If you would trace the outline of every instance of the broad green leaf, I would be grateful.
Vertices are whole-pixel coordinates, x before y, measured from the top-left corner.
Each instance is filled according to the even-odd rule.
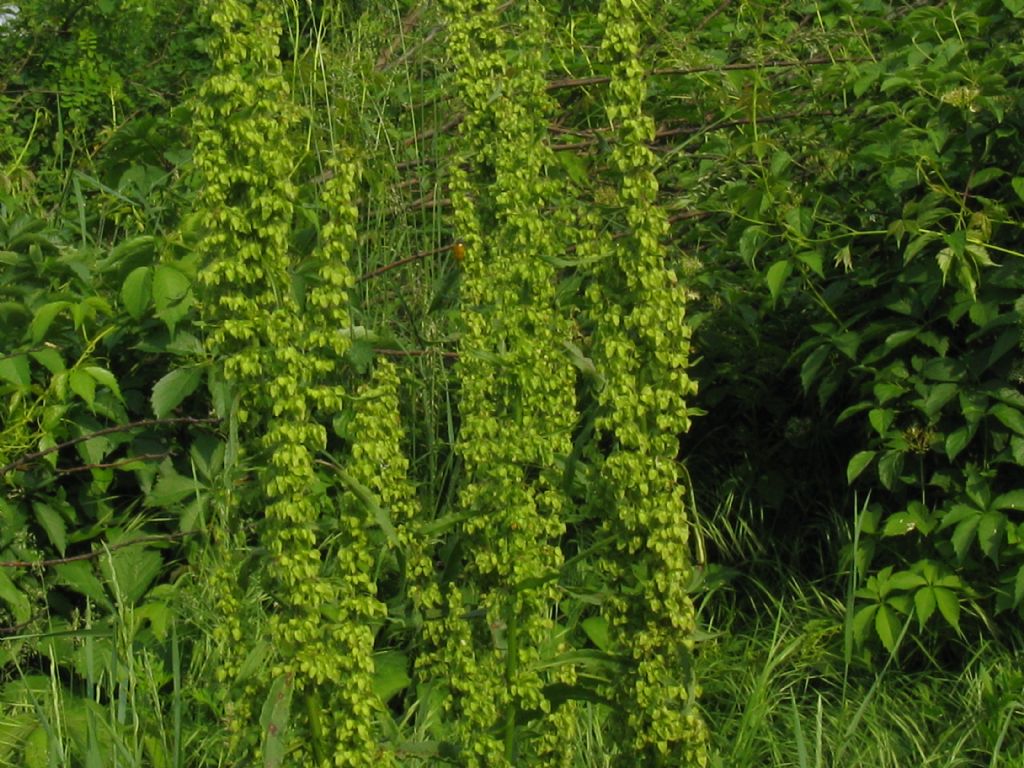
[[[1005,426],[1020,435],[1024,435],[1024,414],[1018,409],[1004,403],[998,403],[989,408],[989,413],[994,416]]]
[[[980,515],[974,515],[963,520],[957,525],[951,538],[955,552],[959,561],[963,561],[974,539],[980,520]]]
[[[152,281],[152,294],[158,311],[163,311],[171,304],[184,298],[191,286],[189,278],[176,268],[166,265],[160,265],[155,270]]]
[[[27,355],[22,354],[13,356],[5,357],[0,358],[0,379],[5,380],[21,390],[30,387],[31,380]]]
[[[55,301],[44,305],[35,311],[35,314],[30,325],[30,332],[31,338],[34,343],[38,343],[42,341],[56,316],[63,310],[71,306],[70,302],[66,301]]]
[[[793,268],[791,262],[787,260],[781,260],[774,263],[768,270],[765,277],[773,302],[777,301],[786,280],[791,273]]]
[[[962,426],[947,435],[945,442],[945,451],[950,461],[954,460],[959,453],[968,445],[975,431],[968,426]]]
[[[157,481],[153,488],[147,496],[144,503],[146,507],[168,508],[190,496],[194,496],[200,487],[192,477],[187,477],[178,473],[169,459],[161,464]]]
[[[1024,489],[1018,489],[1000,495],[993,501],[991,505],[993,509],[1011,509],[1017,511],[1024,511]]]
[[[886,580],[886,584],[890,589],[906,591],[920,587],[926,584],[924,577],[917,573],[907,570],[902,570],[894,573]]]
[[[904,454],[900,451],[892,450],[887,452],[879,459],[878,470],[879,480],[888,491],[894,489],[899,479],[900,472],[902,471],[904,460]]]
[[[1024,177],[1016,177],[1011,180],[1011,185],[1014,191],[1023,202],[1024,200]],[[1005,5],[1012,10],[1015,14],[1020,12],[1012,7],[1016,5],[1024,9],[1024,0],[1003,0]]]
[[[65,556],[67,540],[66,524],[59,512],[43,502],[37,501],[32,504],[37,522],[43,529],[52,545],[57,549],[61,556]]]
[[[41,364],[52,374],[58,374],[65,370],[64,362],[62,357],[56,349],[47,348],[31,351],[31,357]]]
[[[581,626],[587,636],[594,644],[594,646],[603,651],[608,651],[611,645],[608,622],[604,617],[598,616],[591,616],[581,622]]]
[[[983,552],[993,560],[997,560],[1003,533],[1005,529],[1006,517],[998,512],[989,512],[982,515],[978,523],[977,532],[979,544]]]
[[[54,567],[58,583],[71,589],[91,599],[100,605],[109,609],[113,607],[101,582],[94,573],[92,563],[85,561],[76,561],[68,563],[63,563]]]
[[[850,461],[847,468],[847,479],[849,484],[852,484],[856,479],[872,461],[878,452],[867,450],[858,452]]]
[[[0,569],[0,599],[10,607],[10,613],[17,623],[28,621],[31,616],[31,607],[28,599],[15,585],[8,576],[4,569]]]
[[[91,408],[95,405],[95,396],[96,380],[85,371],[81,369],[73,369],[69,375],[69,383],[72,390],[77,395]]]
[[[806,357],[801,367],[800,375],[802,387],[805,393],[809,392],[811,383],[814,381],[821,367],[830,354],[830,350],[827,345],[821,344]]]
[[[373,658],[375,669],[372,685],[374,693],[385,703],[391,699],[394,695],[408,687],[412,682],[407,672],[408,668],[408,660],[407,655],[399,651],[386,651],[374,654]]]
[[[161,378],[153,387],[151,402],[154,414],[158,418],[164,418],[186,398],[195,391],[201,380],[203,369],[197,365],[172,371]]]
[[[141,319],[150,301],[153,276],[153,270],[149,267],[139,267],[131,271],[123,283],[121,291],[121,300],[129,314],[135,320]]]
[[[163,558],[158,552],[143,542],[111,551],[109,555],[99,558],[99,566],[104,575],[113,583],[112,593],[116,595],[127,605],[133,605],[141,599],[153,581],[159,574],[163,566]],[[131,534],[126,534],[126,538],[130,538]]]
[[[882,534],[883,537],[891,537],[904,535],[916,529],[917,525],[917,520],[915,516],[906,511],[902,511],[890,516],[886,521]]]
[[[926,398],[922,407],[923,412],[931,419],[937,415],[949,401],[956,397],[959,388],[958,384],[952,383],[941,383],[930,387]]]
[[[878,435],[884,437],[893,421],[895,414],[891,409],[881,408],[875,408],[869,411],[868,418],[870,423]]]

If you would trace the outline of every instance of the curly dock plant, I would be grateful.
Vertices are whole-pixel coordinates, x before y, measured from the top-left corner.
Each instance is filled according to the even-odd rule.
[[[458,445],[468,477],[460,502],[469,517],[461,529],[469,556],[463,585],[450,587],[450,617],[465,609],[480,617],[468,627],[450,627],[447,660],[458,734],[468,764],[549,764],[556,761],[557,722],[542,689],[548,680],[540,670],[543,647],[551,646],[557,593],[553,579],[537,579],[538,574],[554,574],[561,565],[566,501],[554,469],[555,455],[568,455],[575,418],[574,372],[561,347],[570,337],[570,323],[556,305],[554,269],[543,259],[561,251],[559,220],[548,213],[555,191],[546,174],[553,155],[544,143],[551,105],[546,95],[543,61],[535,55],[546,39],[543,5],[529,1],[504,13],[496,1],[450,0],[443,5],[449,19],[448,49],[454,70],[454,86],[467,111],[461,127],[462,155],[450,181],[457,231],[466,243],[462,289],[462,335],[459,361],[461,430]],[[525,729],[516,720],[531,712],[534,721]]]
[[[604,30],[600,54],[612,73],[604,108],[616,138],[609,162],[619,179],[617,201],[625,219],[626,237],[591,243],[596,262],[588,295],[594,361],[603,384],[598,390],[595,429],[598,444],[605,447],[595,459],[601,481],[594,484],[593,509],[600,510],[606,534],[616,542],[615,552],[603,561],[612,594],[603,607],[613,640],[630,661],[608,694],[622,707],[622,765],[705,766],[706,729],[696,710],[693,665],[694,608],[686,589],[692,575],[688,559],[688,530],[677,462],[678,438],[690,426],[685,399],[697,389],[689,377],[689,331],[684,322],[684,295],[667,263],[662,241],[668,230],[665,214],[656,205],[655,159],[647,146],[654,133],[653,121],[642,112],[646,86],[638,23],[646,5],[629,0],[607,0],[598,16]]]

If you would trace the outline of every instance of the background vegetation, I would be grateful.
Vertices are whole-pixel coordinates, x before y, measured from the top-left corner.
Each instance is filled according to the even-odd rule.
[[[946,2],[434,3],[42,0],[0,6],[0,633],[0,765],[575,765],[1012,766],[1024,760],[1021,606],[1024,601],[1024,364],[1021,357],[1024,5],[1014,0]]]

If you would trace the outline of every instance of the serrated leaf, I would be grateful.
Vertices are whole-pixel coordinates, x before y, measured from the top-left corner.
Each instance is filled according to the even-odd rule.
[[[858,644],[863,644],[866,639],[867,631],[873,619],[878,608],[878,604],[874,603],[863,607],[855,613],[852,623],[853,634]]]
[[[180,474],[176,471],[170,460],[165,460],[160,467],[158,479],[153,488],[146,497],[144,504],[147,507],[167,508],[176,504],[190,496],[194,496],[200,487],[194,479]]]
[[[152,268],[143,266],[132,270],[126,278],[121,288],[121,300],[129,314],[133,319],[137,320],[141,318],[149,304],[152,291],[153,272]]]
[[[193,366],[174,370],[164,376],[154,385],[151,398],[151,402],[154,414],[158,418],[164,418],[186,398],[195,391],[200,382],[203,369],[197,366]]]
[[[960,630],[959,626],[960,606],[956,593],[951,590],[937,586],[934,590],[935,597],[938,607],[941,614],[946,620],[948,624],[954,628],[959,634]]]
[[[776,302],[781,293],[784,283],[791,273],[793,268],[792,263],[787,260],[781,260],[774,263],[767,271],[765,277],[773,302]]]
[[[980,519],[980,515],[974,515],[959,522],[954,530],[951,540],[958,559],[959,561],[963,561],[975,537]]]
[[[109,557],[99,558],[99,568],[106,578],[116,585],[116,592],[125,604],[133,605],[141,599],[163,567],[163,558],[158,552],[143,543],[112,550]]]
[[[60,513],[45,503],[37,501],[33,503],[33,510],[37,521],[46,534],[51,544],[57,549],[61,556],[65,555],[67,542],[66,525],[64,520]]]
[[[17,623],[28,621],[31,616],[31,607],[28,599],[25,594],[20,591],[2,569],[0,569],[0,599],[10,607],[10,613]]]
[[[883,529],[882,536],[887,537],[899,536],[904,535],[914,530],[917,526],[917,521],[915,517],[908,512],[904,511],[895,514],[888,518]]]
[[[1020,199],[1024,202],[1024,177],[1016,177],[1011,180],[1011,186]],[[1014,4],[1018,4],[1024,7],[1024,2],[1020,2],[1020,0],[1014,0]],[[1011,5],[1008,0],[1004,0],[1004,4],[1008,7]]]
[[[1000,495],[992,502],[991,507],[994,509],[1011,509],[1017,511],[1024,511],[1024,489],[1018,489]]]
[[[0,379],[5,380],[21,390],[30,387],[31,380],[27,355],[21,354],[0,359]]]
[[[113,608],[102,583],[93,572],[92,563],[84,561],[75,561],[67,563],[58,564],[55,568],[58,583],[69,588],[107,608]]]
[[[36,350],[30,353],[33,359],[41,364],[52,374],[57,374],[66,370],[63,359],[57,350],[49,348],[44,349]]]
[[[933,588],[929,587],[925,587],[916,591],[914,597],[915,612],[919,623],[919,627],[923,628],[933,614],[936,607],[936,599]]]
[[[36,310],[29,328],[32,341],[38,343],[43,340],[50,326],[57,315],[63,310],[71,306],[70,302],[66,301],[55,301],[44,305]]]
[[[86,372],[80,369],[75,369],[70,372],[69,377],[69,383],[72,390],[77,395],[91,408],[94,406],[95,398],[95,394],[96,380]]]
[[[905,591],[915,589],[927,583],[923,576],[912,571],[906,570],[894,572],[886,581],[886,585],[889,589]]]
[[[959,385],[952,383],[940,383],[929,388],[928,394],[922,407],[922,410],[931,420],[941,411],[943,407],[957,395]]]
[[[989,512],[981,516],[977,528],[978,541],[983,552],[992,559],[996,561],[1001,542],[1002,534],[1005,529],[1006,517],[998,512]]]
[[[124,402],[116,379],[112,373],[108,370],[98,366],[86,366],[82,369],[87,373],[98,383],[106,387],[114,394],[119,401]]]
[[[875,629],[884,647],[892,654],[896,651],[898,639],[900,631],[900,623],[894,611],[887,604],[880,604],[875,615]]]

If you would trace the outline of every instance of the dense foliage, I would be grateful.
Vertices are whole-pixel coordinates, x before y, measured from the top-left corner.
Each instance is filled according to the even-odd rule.
[[[0,704],[0,765],[158,765],[1003,765],[1024,759],[1020,661],[1024,599],[1024,337],[1022,4],[1014,0],[954,2],[566,2],[463,0],[389,6],[371,2],[28,0],[0,6]],[[902,715],[922,701],[919,722]]]

